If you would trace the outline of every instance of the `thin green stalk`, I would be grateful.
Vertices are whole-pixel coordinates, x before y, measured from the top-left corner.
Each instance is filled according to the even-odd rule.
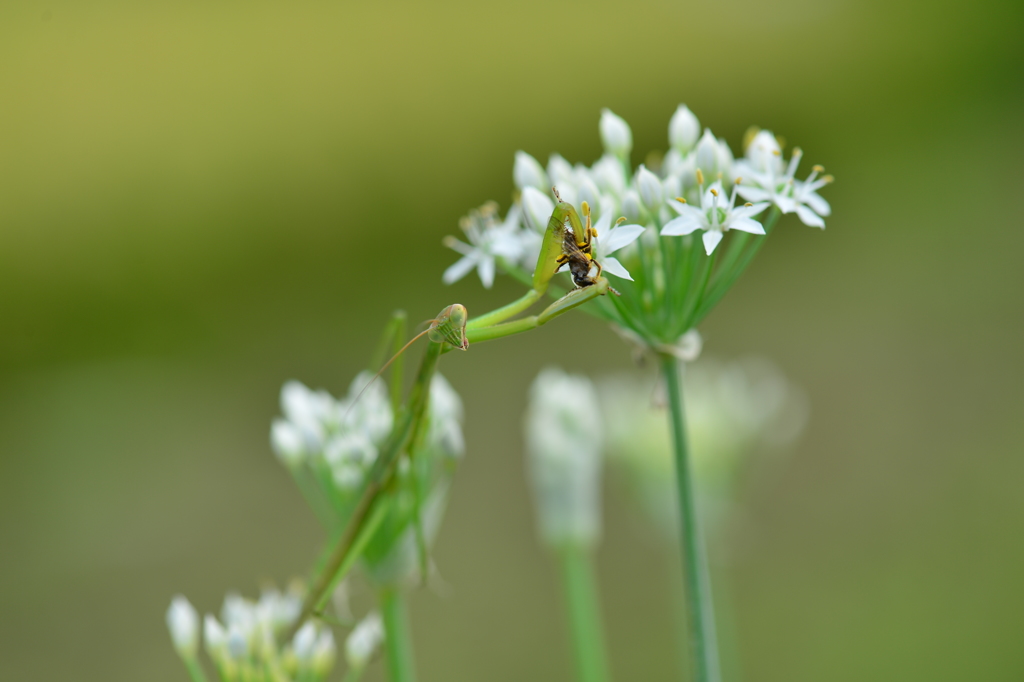
[[[668,391],[680,515],[681,544],[686,594],[689,632],[695,682],[717,682],[721,680],[709,573],[697,516],[692,473],[690,465],[678,358],[665,353],[662,357],[662,368]]]
[[[524,294],[521,298],[511,303],[482,315],[472,318],[467,324],[467,329],[485,327],[504,321],[513,316],[525,310],[538,300],[540,296],[535,290],[531,289]]]
[[[380,590],[380,605],[385,633],[385,646],[389,672],[391,682],[414,682],[416,678],[412,642],[405,602],[402,594],[397,587],[386,587]]]
[[[575,545],[567,545],[560,548],[558,554],[562,576],[577,678],[579,682],[607,682],[610,678],[607,654],[605,650],[596,583],[589,553],[586,549]]]

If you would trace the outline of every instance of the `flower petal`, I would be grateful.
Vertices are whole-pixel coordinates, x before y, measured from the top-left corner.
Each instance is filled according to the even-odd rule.
[[[704,227],[703,222],[693,215],[685,215],[676,218],[668,222],[661,230],[661,235],[666,236],[680,236],[690,234],[696,230]]]
[[[759,222],[750,218],[739,216],[741,217],[734,217],[729,223],[729,228],[743,231],[754,234],[764,235],[765,231],[763,225]]]
[[[748,201],[755,202],[769,200],[771,199],[771,192],[767,190],[742,184],[737,187],[737,192],[740,196]]]
[[[489,289],[493,284],[495,273],[495,261],[493,257],[486,256],[481,259],[478,270],[481,281],[485,287]]]
[[[795,211],[797,207],[797,203],[792,198],[783,196],[776,196],[774,200],[776,204],[783,213],[791,213]]]
[[[815,192],[809,192],[804,198],[804,202],[816,213],[820,216],[829,216],[831,213],[830,205],[827,201]]]
[[[449,285],[462,278],[476,267],[478,257],[473,255],[467,255],[447,268],[443,274],[442,279],[444,283]]]
[[[614,257],[609,257],[601,261],[603,272],[614,275],[621,278],[633,281],[633,279],[623,265]]]
[[[770,202],[764,201],[766,202],[759,202],[750,206],[742,206],[733,210],[731,216],[739,218],[747,218],[755,216],[762,212],[770,206]]]
[[[554,210],[554,202],[540,191],[532,187],[523,188],[521,200],[523,204],[526,221],[532,229],[538,232],[544,232],[550,217]]]
[[[640,237],[646,228],[637,224],[630,224],[616,227],[607,232],[605,238],[599,238],[600,250],[602,254],[610,254],[628,245]]]
[[[824,229],[825,225],[824,220],[810,209],[802,205],[798,204],[796,207],[796,213],[804,224],[809,226],[818,227]]]
[[[721,241],[723,237],[722,232],[717,230],[708,230],[703,235],[703,242],[705,246],[707,254],[710,256]]]

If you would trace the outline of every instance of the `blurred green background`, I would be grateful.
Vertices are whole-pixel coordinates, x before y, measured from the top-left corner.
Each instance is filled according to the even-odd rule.
[[[668,118],[681,101],[736,150],[748,124],[771,128],[837,176],[825,193],[835,211],[824,234],[787,218],[740,283],[704,324],[705,352],[724,358],[750,352],[770,357],[811,396],[810,428],[777,480],[747,492],[750,542],[733,568],[733,592],[746,681],[1024,680],[1024,493],[1024,359],[1020,354],[1024,315],[1024,170],[1024,12],[1020,3],[892,2],[548,3],[495,4],[195,2],[6,2],[0,6],[0,672],[4,679],[185,680],[162,620],[172,594],[183,591],[202,611],[214,611],[229,588],[255,595],[261,582],[303,574],[323,536],[268,446],[280,384],[291,377],[340,394],[364,363],[391,309],[403,306],[418,321],[456,300],[480,311],[508,301],[520,290],[507,279],[485,292],[473,276],[447,289],[439,275],[457,256],[439,244],[468,209],[492,198],[508,206],[514,150],[590,163],[600,155],[597,116],[606,105],[633,125],[636,164],[649,149],[665,149]],[[520,427],[527,384],[542,366],[556,362],[573,371],[629,368],[628,348],[593,319],[574,314],[533,333],[447,357],[442,369],[468,402],[466,457],[435,556],[449,592],[418,592],[411,605],[422,680],[562,680],[570,677],[555,568],[535,542],[522,462]],[[599,563],[614,671],[619,680],[666,680],[674,677],[670,554],[613,493]],[[570,359],[563,350],[585,333],[587,352]]]

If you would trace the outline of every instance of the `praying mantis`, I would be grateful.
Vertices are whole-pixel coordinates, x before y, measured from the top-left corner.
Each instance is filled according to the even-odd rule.
[[[567,312],[611,291],[616,294],[602,274],[601,265],[593,258],[592,239],[598,234],[591,224],[590,208],[585,201],[581,207],[584,218],[552,188],[557,202],[545,231],[530,290],[516,301],[471,319],[466,308],[460,304],[449,305],[430,321],[426,329],[402,346],[404,318],[394,317],[385,332],[385,343],[398,349],[370,381],[375,380],[420,337],[427,336],[428,344],[407,400],[401,404],[401,364],[392,367],[392,401],[397,409],[395,423],[389,436],[380,449],[357,503],[333,543],[333,549],[319,561],[321,568],[312,582],[290,636],[310,617],[320,615],[335,587],[351,568],[382,523],[389,509],[388,491],[401,456],[415,457],[429,402],[430,384],[442,354],[454,349],[467,350],[470,343],[496,339],[534,329]],[[568,266],[576,287],[535,315],[511,319],[529,308],[547,293],[551,279],[564,265]],[[426,572],[426,544],[416,516],[417,545],[422,573]]]

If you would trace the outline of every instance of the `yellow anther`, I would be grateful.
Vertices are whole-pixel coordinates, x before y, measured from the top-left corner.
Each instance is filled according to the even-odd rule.
[[[686,204],[687,202],[685,198],[680,197],[676,197],[675,200],[681,203]]]
[[[742,178],[741,177],[737,177],[734,182],[734,184],[741,184],[742,180]]]
[[[627,217],[621,217],[616,220],[615,225],[616,226],[617,226],[627,221]]]
[[[781,156],[781,151],[779,150],[772,150],[772,154],[776,156]]]
[[[699,185],[703,185],[704,183],[704,175],[700,168],[696,169],[696,178]]]
[[[584,216],[589,216],[590,214],[590,207],[587,201],[583,201],[581,205],[581,209]]]
[[[834,180],[834,176],[830,175],[823,176],[823,180],[827,183],[832,183]]]
[[[797,157],[803,156],[802,155],[802,149],[798,147],[795,147],[792,152],[792,156]]]
[[[747,202],[743,205],[746,207],[752,207],[753,205],[752,203],[748,202]]]
[[[816,165],[812,167],[812,171],[820,173],[824,172],[824,167],[821,165]]]
[[[448,248],[452,248],[453,246],[458,240],[453,237],[449,235],[444,237],[442,241],[443,245]]]
[[[718,197],[719,194],[717,190],[713,188],[709,191],[716,197]]]

